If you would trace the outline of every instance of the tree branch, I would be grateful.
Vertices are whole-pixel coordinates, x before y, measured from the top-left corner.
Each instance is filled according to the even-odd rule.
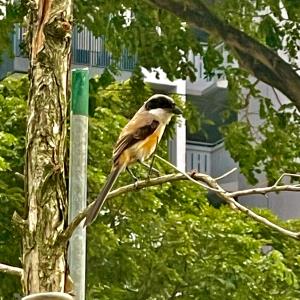
[[[291,191],[296,192],[300,192],[300,186],[298,185],[284,185],[280,186],[275,186],[259,188],[248,189],[234,192],[227,193],[232,197],[237,197],[249,195],[258,194],[266,195],[268,193],[272,192]]]
[[[221,180],[222,179],[235,172],[236,170],[237,172],[237,168],[236,167],[234,168],[220,176],[214,179],[217,181]]]
[[[22,276],[23,274],[23,269],[16,267],[11,266],[4,264],[0,263],[0,272],[2,272],[13,275]]]
[[[23,231],[27,224],[27,221],[25,220],[15,211],[12,217],[12,221],[17,227],[20,231],[21,232]]]
[[[114,190],[110,192],[107,197],[107,200],[118,196],[124,193],[127,193],[132,191],[136,191],[144,188],[162,184],[168,182],[172,182],[187,179],[185,176],[179,173],[180,174],[170,174],[154,178],[138,181],[132,184],[127,185]],[[81,222],[86,216],[89,209],[94,203],[96,201],[93,201],[81,212],[73,219],[60,237],[58,238],[57,243],[61,244],[67,242],[72,235],[74,231]]]
[[[24,182],[25,180],[25,176],[22,174],[18,172],[15,172],[15,176],[20,179]]]
[[[286,229],[280,226],[275,224],[267,219],[257,214],[248,208],[244,206],[238,202],[233,198],[232,194],[226,191],[219,185],[215,179],[208,175],[201,174],[201,180],[214,189],[219,191],[215,193],[226,202],[231,208],[235,210],[237,209],[246,214],[255,220],[283,234],[300,241],[300,232],[294,232]],[[281,186],[276,185],[280,181],[282,177],[287,176],[294,176],[298,177],[298,174],[283,174],[277,182],[271,187],[272,191],[280,188]],[[179,170],[169,162],[160,157],[156,155],[158,158],[174,168],[174,169]],[[296,186],[288,186],[291,190],[296,191],[294,190],[300,191],[300,187]],[[250,191],[254,194],[254,190],[247,190]],[[228,172],[221,176],[224,177]],[[179,171],[183,174],[185,172]],[[269,188],[264,188],[267,189]]]
[[[191,0],[187,2],[176,0],[146,0],[151,4],[155,6],[169,11],[188,23],[197,30],[204,31],[213,36],[217,36],[222,39],[235,55],[239,62],[240,66],[250,72],[258,79],[274,87],[279,90],[291,100],[300,111],[300,77],[295,71],[291,65],[286,62],[275,52],[243,32],[226,23],[216,16],[202,1],[196,0]]]
[[[300,178],[300,174],[284,173],[283,173],[276,182],[275,181],[274,187],[279,185],[279,184],[282,180],[284,177],[292,177],[290,178],[295,177]]]
[[[188,174],[179,170],[173,165],[158,156],[157,157],[173,168],[179,171],[181,173],[173,174],[169,174],[162,176],[141,181],[121,187],[109,193],[107,199],[113,198],[122,194],[169,182],[173,182],[181,180],[191,180],[195,183],[214,192],[235,210],[239,210],[259,222],[287,236],[300,240],[300,233],[291,231],[281,227],[275,224],[263,217],[255,213],[251,210],[236,201],[234,197],[257,194],[266,194],[271,192],[288,191],[300,191],[300,186],[296,185],[274,185],[270,187],[249,189],[235,192],[226,192],[216,181],[224,177],[229,174],[234,170],[228,172],[221,176],[215,179],[208,175],[201,173],[192,172]],[[93,205],[93,201],[88,207],[76,216],[62,234],[56,242],[61,245],[67,242],[77,227],[86,216],[89,208]]]

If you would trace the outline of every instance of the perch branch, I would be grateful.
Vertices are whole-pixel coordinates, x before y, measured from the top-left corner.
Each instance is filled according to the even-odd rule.
[[[154,156],[161,160],[166,164],[168,165],[180,173],[188,179],[198,185],[202,187],[203,188],[207,189],[211,191],[218,192],[218,188],[215,188],[208,185],[202,183],[196,180],[188,174],[187,173],[182,171],[179,169],[174,165],[161,157],[157,155]]]
[[[281,227],[258,215],[251,210],[242,205],[235,200],[233,197],[257,194],[266,194],[271,192],[288,191],[300,191],[300,187],[295,185],[282,185],[284,186],[275,185],[263,188],[257,188],[232,192],[225,191],[217,182],[220,178],[223,178],[235,170],[232,170],[217,178],[212,178],[211,176],[201,173],[192,172],[188,174],[179,170],[174,165],[159,157],[158,158],[166,163],[180,172],[181,173],[169,174],[154,178],[139,181],[133,184],[126,185],[112,191],[108,195],[107,199],[113,198],[122,194],[169,182],[173,182],[181,180],[190,180],[204,188],[208,189],[214,192],[226,202],[232,209],[241,211],[257,221],[282,233],[295,239],[300,239],[300,233],[290,231]],[[94,203],[93,201],[88,207],[81,212],[73,219],[57,241],[60,244],[66,243],[82,220],[86,217],[88,210]]]
[[[108,193],[107,199],[113,198],[122,194],[142,189],[144,188],[162,184],[164,183],[187,179],[185,176],[179,173],[180,174],[170,174],[154,178],[138,181],[132,184],[126,185],[112,191]],[[73,219],[65,230],[62,234],[58,240],[58,243],[63,243],[67,242],[72,235],[74,231],[81,222],[86,216],[89,209],[94,203],[94,200],[81,212]]]
[[[23,269],[16,267],[11,266],[4,264],[0,263],[0,272],[2,272],[13,275],[22,276],[23,274]]]

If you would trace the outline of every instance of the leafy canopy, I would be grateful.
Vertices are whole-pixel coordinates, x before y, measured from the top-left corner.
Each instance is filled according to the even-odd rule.
[[[190,53],[199,54],[203,57],[203,61],[207,78],[219,77],[224,74],[229,83],[229,98],[232,110],[239,111],[248,107],[254,101],[258,101],[260,106],[260,117],[265,121],[264,125],[254,128],[249,120],[244,119],[240,122],[234,123],[222,130],[225,138],[225,146],[230,152],[232,157],[240,164],[241,170],[250,183],[257,183],[256,173],[265,172],[270,183],[275,181],[282,172],[299,172],[299,145],[298,140],[299,126],[299,115],[295,108],[279,105],[280,111],[260,92],[249,78],[249,74],[237,66],[234,62],[235,53],[229,53],[225,60],[222,54],[216,50],[215,46],[222,42],[218,37],[212,36],[207,37],[194,30],[175,16],[167,12],[150,5],[148,1],[131,0],[121,1],[102,1],[97,0],[87,1],[75,0],[74,5],[74,19],[77,26],[85,26],[96,36],[104,36],[107,49],[113,54],[114,62],[102,76],[110,77],[117,72],[116,67],[124,48],[128,49],[129,54],[138,58],[138,63],[133,74],[136,79],[141,77],[140,65],[150,70],[157,67],[162,68],[170,79],[181,78],[189,78],[194,81],[198,66],[195,66]],[[216,14],[225,22],[229,23],[257,40],[278,53],[284,54],[287,61],[295,68],[299,68],[297,61],[299,50],[299,26],[300,2],[293,0],[203,0],[210,8]],[[9,34],[13,31],[13,24],[21,22],[27,10],[26,2],[1,0],[0,5],[6,6],[6,16],[0,20],[0,38],[1,50],[6,49],[11,42]],[[0,168],[8,167],[0,160]],[[244,153],[252,153],[251,157],[247,158]],[[242,144],[242,147],[236,147],[237,142]]]
[[[299,299],[299,289],[297,278],[300,274],[299,243],[273,232],[242,215],[231,211],[226,207],[216,209],[207,204],[205,192],[189,182],[179,182],[150,188],[118,197],[107,202],[96,222],[88,230],[88,244],[87,299],[171,299],[175,297],[179,299],[244,299],[244,294],[250,299]],[[0,190],[1,211],[0,224],[0,244],[1,262],[19,266],[20,246],[21,238],[10,224],[12,215],[15,210],[22,214],[23,200],[22,183],[15,174],[23,169],[24,140],[26,119],[24,114],[28,88],[27,78],[15,79],[8,78],[0,83],[1,110],[0,117],[1,130],[4,134],[12,137],[14,144],[8,145],[4,139],[0,139],[0,149],[14,150],[15,155],[11,158],[5,157],[5,152],[1,152],[1,156],[10,168],[0,171],[0,182],[5,184],[5,189]],[[112,148],[120,130],[148,95],[152,93],[147,86],[136,94],[130,83],[115,83],[103,89],[98,79],[91,79],[90,100],[92,106],[89,127],[88,196],[90,200],[94,199],[110,170],[110,161]],[[13,294],[19,290],[17,278],[0,273],[0,297],[13,300]],[[159,155],[167,157],[167,141],[165,137],[159,148]],[[133,182],[128,174],[123,173],[117,184],[121,185]],[[148,171],[139,165],[132,170],[142,177],[146,177]],[[259,211],[273,221],[280,223],[272,213]],[[299,230],[299,221],[283,225]],[[273,250],[265,254],[261,251],[265,245],[273,246]],[[156,166],[162,173],[170,170],[156,162]],[[128,112],[124,118],[123,111]]]
[[[251,221],[224,208],[217,210],[204,204],[204,194],[188,182],[153,188],[124,196],[107,203],[102,215],[89,233],[89,247],[88,298],[93,299],[190,299],[194,298],[217,299],[242,299],[246,293],[250,299],[299,299],[299,289],[296,279],[299,275],[299,246],[293,241],[282,238]],[[222,57],[214,48],[221,41],[215,37],[209,37],[205,48],[193,31],[174,16],[150,6],[146,1],[93,1],[75,1],[74,14],[76,24],[87,27],[97,36],[102,35],[106,36],[106,45],[117,61],[124,46],[133,55],[137,55],[140,64],[147,68],[160,67],[166,72],[169,78],[194,78],[195,67],[189,59],[189,51],[203,55],[208,78],[224,72],[229,83],[230,98],[233,110],[239,110],[248,106],[246,94],[256,98],[260,107],[260,117],[267,122],[258,127],[260,139],[254,139],[251,126],[247,119],[224,128],[225,143],[234,158],[240,162],[241,169],[251,182],[256,182],[255,173],[264,170],[271,181],[284,171],[299,172],[299,164],[295,160],[299,155],[299,115],[293,107],[281,105],[278,112],[269,100],[262,96],[248,77],[247,73],[230,63],[235,55],[231,52],[227,60],[229,64],[224,66]],[[1,211],[0,252],[6,263],[17,265],[20,249],[18,233],[9,225],[14,209],[22,213],[23,200],[22,181],[14,173],[23,171],[26,101],[28,86],[26,79],[16,80],[7,79],[0,86],[0,191]],[[223,20],[246,32],[275,51],[283,51],[290,63],[296,66],[296,56],[299,49],[299,0],[238,0],[207,1]],[[89,197],[93,200],[108,172],[112,144],[126,120],[150,91],[146,89],[130,97],[131,87],[126,86],[126,92],[105,92],[92,81],[93,114],[90,124],[89,167]],[[0,38],[1,50],[7,48],[11,41],[9,35],[13,29],[13,24],[21,22],[26,12],[26,2],[3,0],[0,4],[6,6],[6,16],[0,20]],[[0,295],[10,299],[16,288],[16,280],[0,273]],[[265,255],[261,251],[263,245],[272,245],[274,250]],[[118,184],[129,182],[130,178],[124,173]],[[166,143],[160,150],[161,155],[166,155]],[[128,116],[121,115],[119,110],[128,111]],[[137,167],[143,176],[147,172]],[[300,224],[290,224],[296,228]],[[140,74],[137,67],[135,74]],[[281,8],[284,4],[285,14]]]
[[[98,219],[88,230],[88,284],[87,299],[173,299],[244,299],[245,294],[250,299],[297,299],[299,291],[297,280],[299,269],[298,259],[292,253],[298,249],[297,242],[285,239],[241,215],[231,211],[227,208],[215,209],[205,202],[205,193],[189,182],[181,182],[146,189],[142,191],[133,192],[108,201]],[[139,90],[138,94],[133,94],[129,83],[122,84],[116,83],[103,90],[98,80],[92,80],[91,98],[95,108],[90,123],[89,174],[90,198],[93,199],[99,191],[99,182],[104,182],[111,166],[110,161],[112,148],[120,130],[126,122],[122,112],[127,111],[127,118],[141,105],[150,88]],[[133,179],[125,173],[118,180],[119,185],[131,183]],[[133,170],[142,177],[147,177],[147,170],[137,165]],[[165,138],[159,148],[160,155],[167,156]],[[273,250],[265,255],[262,250],[267,245],[273,246]],[[260,211],[275,222],[280,222],[269,213]],[[162,173],[167,171],[164,165],[155,165]]]
[[[20,266],[19,258],[21,251],[21,237],[18,231],[12,226],[11,219],[15,210],[21,215],[24,213],[24,196],[23,181],[16,174],[16,172],[23,174],[24,170],[24,161],[26,121],[26,100],[29,86],[27,78],[20,79],[10,77],[0,82],[0,204],[1,208],[0,227],[0,251],[1,263],[5,263],[16,266]],[[13,299],[12,294],[20,288],[20,281],[14,276],[8,276],[4,273],[0,273],[0,298],[9,299]]]

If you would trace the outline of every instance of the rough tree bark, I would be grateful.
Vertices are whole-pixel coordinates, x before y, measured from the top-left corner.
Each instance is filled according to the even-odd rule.
[[[66,210],[67,204],[67,199],[64,164],[66,148],[68,88],[68,69],[69,69],[72,21],[71,10],[71,0],[33,0],[28,2],[28,30],[27,39],[29,48],[30,66],[29,76],[30,82],[27,129],[25,179],[25,188],[28,214],[23,225],[23,253],[22,260],[24,273],[22,279],[24,293],[29,294],[47,291],[64,291],[66,274],[66,249],[62,247],[54,247],[57,238],[67,224]]]
[[[214,36],[219,36],[233,52],[238,60],[241,67],[247,70],[258,79],[278,89],[290,99],[300,111],[300,77],[292,67],[281,58],[273,51],[257,41],[243,32],[224,22],[208,9],[204,3],[198,0],[190,0],[186,2],[181,0],[146,0],[156,6],[167,10],[184,20],[192,26],[208,33]]]

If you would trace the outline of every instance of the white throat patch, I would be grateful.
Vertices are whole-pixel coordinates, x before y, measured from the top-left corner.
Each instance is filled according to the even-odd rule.
[[[173,115],[174,114],[164,109],[160,108],[156,108],[154,109],[149,110],[149,114],[150,113],[155,116],[160,121],[165,124],[168,124],[170,121]]]

